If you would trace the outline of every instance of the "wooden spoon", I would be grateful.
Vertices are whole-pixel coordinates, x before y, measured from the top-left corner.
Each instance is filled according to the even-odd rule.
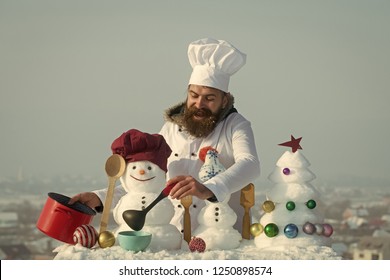
[[[99,234],[107,230],[108,223],[111,206],[115,185],[116,180],[123,175],[126,167],[126,163],[122,156],[114,154],[108,158],[105,165],[105,170],[108,176],[109,184],[104,204],[103,212],[101,218]]]
[[[245,212],[243,217],[242,232],[242,237],[245,239],[250,239],[251,234],[250,233],[250,216],[249,212],[251,207],[255,204],[254,189],[254,185],[251,183],[244,187],[241,191],[240,203],[244,208]]]
[[[190,195],[187,196],[181,199],[181,203],[183,206],[185,210],[184,215],[183,229],[184,231],[184,240],[188,242],[186,243],[189,243],[191,239],[191,219],[190,215],[189,208],[192,204],[192,196]]]

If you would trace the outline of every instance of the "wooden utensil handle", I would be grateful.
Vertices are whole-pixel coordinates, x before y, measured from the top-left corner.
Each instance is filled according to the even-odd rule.
[[[245,211],[243,218],[242,231],[242,238],[250,240],[250,219],[249,208],[246,208]]]
[[[188,208],[185,208],[184,217],[184,240],[188,243],[190,242],[191,238],[191,220],[189,210]]]
[[[103,212],[101,217],[100,228],[99,233],[100,233],[107,230],[108,223],[111,206],[112,203],[116,179],[111,177],[109,179],[109,184],[105,200],[104,205]]]

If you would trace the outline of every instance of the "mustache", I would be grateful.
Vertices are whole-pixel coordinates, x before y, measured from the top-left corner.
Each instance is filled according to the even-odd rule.
[[[187,108],[187,112],[188,116],[193,117],[191,116],[196,116],[209,117],[213,116],[213,114],[210,109],[204,108],[199,109],[195,107],[189,107],[191,108]]]

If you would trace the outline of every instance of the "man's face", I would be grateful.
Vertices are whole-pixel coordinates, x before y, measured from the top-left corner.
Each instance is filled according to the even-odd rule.
[[[199,110],[194,116],[194,120],[201,120],[205,118],[206,111],[210,111],[214,115],[218,113],[225,107],[227,103],[227,99],[223,92],[217,89],[209,87],[196,85],[190,85],[188,90],[187,103],[187,108],[189,109],[191,108]]]
[[[222,91],[208,87],[196,85],[190,85],[188,90],[187,103],[184,114],[185,126],[186,130],[192,135],[196,137],[205,137],[213,131],[216,125],[222,111],[228,102],[228,99]]]

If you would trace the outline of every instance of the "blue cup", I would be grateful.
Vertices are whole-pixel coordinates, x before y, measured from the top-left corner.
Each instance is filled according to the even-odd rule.
[[[142,231],[121,231],[120,233],[119,231],[117,238],[120,246],[125,250],[137,252],[145,250],[149,245],[151,241],[152,235],[153,234]]]

